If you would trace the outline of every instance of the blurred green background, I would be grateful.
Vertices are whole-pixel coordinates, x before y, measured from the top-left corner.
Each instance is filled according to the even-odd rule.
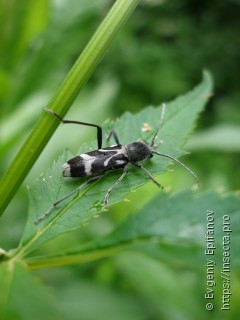
[[[240,68],[240,0],[195,1],[185,0],[143,0],[110,47],[105,57],[75,102],[67,117],[100,124],[107,119],[114,119],[126,111],[135,112],[149,105],[158,105],[190,90],[201,80],[203,68],[209,69],[214,77],[215,88],[213,97],[199,120],[197,129],[185,148],[192,153],[181,160],[195,171],[201,180],[202,189],[229,190],[239,190],[240,110],[239,72]],[[41,113],[93,33],[107,13],[113,2],[108,0],[32,0],[0,0],[0,176],[4,172]],[[192,319],[186,317],[187,306],[183,300],[183,313],[179,312],[181,305],[172,309],[181,294],[176,290],[180,284],[190,300],[192,294],[198,295],[198,288],[201,284],[201,277],[192,270],[171,270],[166,264],[154,261],[144,256],[125,253],[117,257],[85,265],[60,268],[38,272],[50,288],[56,304],[66,319],[97,319],[100,313],[103,319]],[[33,185],[38,178],[67,147],[75,154],[83,141],[95,137],[95,131],[88,128],[75,128],[60,126],[1,219],[0,232],[0,246],[7,250],[16,247],[19,242],[27,215],[28,201],[26,185]],[[58,238],[42,248],[42,253],[51,253],[65,243],[73,244],[92,239],[111,230],[115,224],[138,209],[159,191],[150,183],[128,197],[132,201],[113,206],[107,215],[103,215],[84,229]],[[182,169],[174,166],[174,172],[163,173],[160,178],[161,183],[175,191],[191,187],[192,181]],[[204,307],[196,302],[196,312],[199,316]],[[148,275],[155,284],[154,288],[148,283]],[[134,265],[138,266],[138,272],[134,273]],[[180,281],[176,283],[171,277]]]

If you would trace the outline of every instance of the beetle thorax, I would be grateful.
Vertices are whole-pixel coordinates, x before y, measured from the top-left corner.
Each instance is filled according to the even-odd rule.
[[[127,145],[127,147],[126,148],[129,160],[132,163],[136,163],[145,159],[151,158],[152,156],[152,150],[149,146],[144,143],[140,141],[139,142],[135,142],[131,144]]]

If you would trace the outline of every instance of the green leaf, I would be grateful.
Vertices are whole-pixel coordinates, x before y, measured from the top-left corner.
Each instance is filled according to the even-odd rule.
[[[171,197],[167,194],[162,193],[161,195],[154,198],[137,213],[128,218],[112,233],[98,240],[79,248],[79,252],[97,251],[108,248],[118,247],[122,245],[131,245],[136,249],[149,254],[159,260],[170,261],[175,265],[186,265],[202,269],[203,263],[207,258],[212,259],[216,262],[218,268],[222,267],[223,249],[223,241],[230,243],[231,256],[235,258],[231,260],[231,270],[239,268],[240,264],[240,259],[238,253],[238,244],[240,241],[240,235],[238,227],[240,220],[240,196],[233,193],[222,195],[212,191],[201,193],[195,193],[191,191],[185,191],[176,194]],[[205,250],[208,242],[210,247],[213,242],[215,247],[212,254],[204,255]],[[209,234],[209,242],[206,241],[207,230],[215,234]],[[209,222],[209,229],[206,228]]]
[[[223,265],[223,252],[230,255],[231,267],[231,271],[238,270],[240,265],[239,250],[240,235],[238,226],[240,222],[240,199],[239,195],[232,193],[222,195],[212,191],[200,193],[196,193],[192,191],[184,191],[171,196],[165,193],[162,193],[154,198],[138,212],[124,220],[113,232],[84,245],[82,245],[59,254],[46,257],[39,257],[27,259],[27,263],[33,268],[38,268],[42,266],[51,266],[71,263],[84,263],[104,257],[111,256],[123,250],[139,251],[175,267],[178,266],[203,270],[208,259],[213,260],[216,264],[216,268],[219,272]],[[213,244],[214,245],[213,254],[205,254],[205,250],[210,249]],[[205,241],[208,234],[210,241]],[[223,241],[226,245],[224,250]],[[209,242],[209,249],[207,246]]]
[[[240,152],[240,127],[235,125],[230,125],[218,125],[202,131],[194,135],[191,138],[187,146],[190,150],[196,151],[203,150],[213,150],[225,152]]]
[[[69,152],[65,152],[47,173],[45,176],[41,176],[34,189],[30,189],[30,209],[26,228],[23,235],[22,243],[16,254],[19,256],[35,249],[40,245],[49,240],[61,234],[78,228],[92,219],[102,211],[102,201],[107,190],[117,180],[121,173],[119,170],[106,174],[98,181],[93,183],[58,206],[54,210],[49,217],[36,226],[33,224],[51,205],[55,201],[75,189],[82,181],[78,179],[74,181],[66,181],[62,176],[62,165],[72,156]],[[199,113],[203,108],[211,92],[212,86],[212,82],[209,74],[205,72],[203,82],[192,91],[167,104],[164,120],[159,134],[159,138],[162,142],[157,148],[160,152],[176,157],[184,153],[182,148],[194,126],[197,117]],[[159,121],[162,105],[156,108],[149,107],[135,115],[126,112],[115,124],[114,127],[118,133],[120,138],[120,142],[125,145],[141,138],[150,141],[157,127]],[[110,197],[110,204],[122,201],[123,198],[134,189],[149,181],[142,169],[131,167],[129,173]],[[161,157],[155,156],[144,165],[154,176],[166,170],[170,160]],[[96,140],[94,142],[83,146],[79,152],[83,152],[92,148],[96,148]],[[142,132],[141,129],[145,123],[149,124],[152,128],[151,132]]]
[[[22,319],[26,320],[37,319],[56,319],[56,313],[50,305],[48,294],[38,280],[34,278],[27,268],[21,264],[9,262],[10,263],[3,263],[0,267],[0,319],[3,320]]]

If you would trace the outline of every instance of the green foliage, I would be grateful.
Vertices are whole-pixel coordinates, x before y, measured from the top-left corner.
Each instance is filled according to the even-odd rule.
[[[69,152],[65,152],[48,172],[45,176],[40,178],[35,189],[30,191],[30,208],[27,226],[23,235],[21,246],[18,251],[17,255],[21,255],[33,250],[43,243],[61,234],[75,229],[90,221],[97,214],[102,210],[102,200],[106,192],[119,176],[119,171],[110,173],[106,175],[99,181],[88,186],[55,208],[48,218],[36,226],[34,226],[34,222],[56,201],[64,196],[82,183],[78,179],[71,183],[66,182],[62,175],[62,164],[72,157]],[[162,141],[156,149],[164,153],[175,157],[181,155],[183,151],[182,147],[193,127],[198,114],[202,109],[211,91],[211,78],[206,72],[203,82],[191,92],[167,104],[165,117],[159,135]],[[156,130],[160,117],[161,111],[161,107],[155,108],[149,107],[134,116],[128,113],[124,114],[114,126],[119,135],[122,144],[125,145],[139,139],[150,140]],[[121,183],[117,189],[111,194],[110,203],[115,203],[121,201],[123,197],[134,189],[146,183],[147,179],[144,172],[137,168],[131,168],[129,173]],[[152,161],[146,162],[146,167],[154,176],[164,171],[169,163],[169,160],[155,156]],[[86,144],[81,148],[80,153],[97,146],[95,141],[90,144]],[[141,129],[145,123],[148,123],[153,130],[143,133]]]
[[[240,200],[238,195],[232,194],[223,195],[212,192],[197,193],[186,191],[170,196],[164,193],[154,198],[138,212],[128,218],[110,234],[88,244],[81,249],[79,246],[79,253],[91,250],[99,250],[122,246],[127,246],[142,251],[159,260],[183,267],[201,268],[201,264],[203,260],[202,254],[206,246],[205,236],[206,232],[206,223],[208,210],[213,212],[214,220],[214,242],[218,244],[222,243],[223,235],[230,236],[231,240],[231,252],[232,256],[236,257],[231,264],[231,270],[237,270],[240,265],[240,258],[237,256],[239,239],[238,227],[240,212]],[[214,260],[219,270],[222,264],[222,247],[217,245],[214,255]],[[229,224],[229,233],[223,231],[223,217],[226,213],[230,217]],[[73,252],[77,254],[77,248]]]
[[[109,13],[103,21],[73,66],[55,94],[48,104],[48,108],[53,110],[61,116],[64,116],[76,98],[79,92],[87,81],[103,56],[114,37],[136,6],[139,0],[133,0],[129,1],[123,0],[115,3]],[[44,112],[16,156],[9,168],[5,173],[1,181],[0,188],[0,192],[2,196],[0,200],[0,216],[6,207],[23,180],[41,153],[43,149],[59,124],[57,120],[49,122],[49,116]]]
[[[0,301],[1,319],[12,319],[16,318],[23,319],[53,319],[56,315],[56,314],[44,287],[41,285],[40,281],[33,276],[25,266],[20,263],[10,263],[0,265],[0,286],[1,290],[0,297]],[[25,308],[27,304],[29,308]]]
[[[199,270],[202,276],[206,277],[202,270],[207,262],[207,258],[214,260],[216,277],[221,272],[223,263],[222,246],[224,236],[229,236],[231,245],[230,261],[232,274],[239,269],[240,259],[233,260],[232,257],[237,257],[237,251],[239,240],[238,228],[240,211],[240,199],[238,195],[230,194],[224,196],[211,192],[196,194],[192,192],[186,191],[172,196],[162,194],[156,197],[138,212],[126,219],[111,233],[86,244],[52,256],[29,258],[24,261],[32,268],[36,268],[69,263],[85,263],[89,261],[118,254],[125,251],[125,259],[122,253],[116,261],[116,267],[127,273],[131,280],[137,282],[141,279],[138,289],[149,299],[155,299],[162,291],[175,293],[163,297],[164,305],[171,305],[173,299],[177,311],[186,316],[193,313],[197,305],[198,295],[196,291],[192,297],[187,291],[182,297],[181,292],[185,277],[176,274],[169,269],[177,270],[192,269]],[[20,307],[28,301],[34,309],[34,301],[43,301],[44,307],[39,315],[44,314],[48,309],[48,303],[44,302],[43,287],[34,280],[24,267],[10,260],[1,266],[1,275],[0,282],[6,289],[7,295],[2,296],[1,303],[5,305],[6,310],[12,310],[14,304],[19,312],[25,312]],[[210,209],[214,214],[214,243],[216,247],[214,255],[203,257],[206,246],[205,241],[207,214]],[[230,223],[228,233],[223,232],[223,216],[227,213]],[[165,313],[170,317],[171,311],[158,304],[158,312]],[[219,295],[214,301],[216,306],[221,307],[220,289],[216,289]],[[195,312],[195,319],[201,319],[204,314],[204,310]],[[81,315],[92,311],[81,309],[82,305],[80,301],[80,308],[75,307]],[[15,300],[21,290],[22,301],[19,307]],[[69,286],[69,282],[67,288],[73,292],[80,292],[75,286]],[[34,295],[29,296],[28,287],[34,290]],[[87,296],[90,289],[85,282]],[[66,300],[60,308],[66,314],[64,307]],[[232,296],[231,303],[234,304],[236,297]],[[123,301],[120,296],[120,306]],[[134,306],[134,300],[129,304]],[[102,297],[102,303],[106,303]]]
[[[169,162],[158,157],[144,164],[155,175],[162,174],[155,178],[166,188],[160,191],[141,171],[131,167],[129,176],[110,197],[111,205],[108,212],[102,212],[102,199],[108,186],[114,182],[121,172],[112,172],[74,198],[55,209],[49,219],[35,227],[33,223],[59,195],[69,191],[83,181],[65,181],[61,176],[63,162],[74,154],[96,147],[96,141],[84,144],[95,137],[95,131],[84,127],[76,128],[62,125],[56,132],[1,218],[0,233],[0,255],[0,318],[15,319],[110,319],[120,320],[159,319],[212,319],[239,319],[239,210],[240,204],[239,193],[230,191],[239,189],[239,106],[240,102],[239,85],[239,1],[194,2],[189,0],[155,1],[142,0],[134,13],[112,43],[106,55],[66,117],[100,124],[107,119],[122,116],[115,124],[123,144],[140,137],[149,139],[153,132],[141,132],[143,122],[148,122],[155,128],[158,121],[162,101],[170,101],[193,87],[198,81],[203,68],[210,69],[214,79],[214,94],[200,118],[196,132],[190,135],[195,118],[205,101],[196,100],[194,94],[188,103],[180,106],[181,111],[172,117],[168,106],[176,107],[175,101],[168,103],[167,120],[157,139],[164,142],[158,147],[177,157],[183,155],[183,144],[190,138],[184,149],[192,153],[180,159],[195,171],[201,182],[200,192],[188,191],[194,182],[191,176],[179,166],[174,166],[174,172],[166,172]],[[0,163],[0,176],[4,173],[50,100],[114,1],[110,0],[35,0],[0,1]],[[214,311],[205,311],[206,300],[204,296],[207,290],[205,245],[206,210],[214,211],[215,268]],[[230,217],[230,270],[231,286],[230,311],[221,311],[222,288],[223,280],[221,276],[223,231],[222,222],[224,214]],[[49,130],[48,125],[54,125],[54,119],[49,117],[43,130]],[[125,127],[124,121],[135,129],[130,134]],[[113,124],[107,121],[103,131],[108,132]],[[155,109],[142,106],[160,105]],[[137,115],[124,114],[126,110]],[[1,192],[1,202],[6,189]],[[83,212],[82,203],[88,209]],[[131,201],[122,201],[126,196]],[[85,149],[77,150],[83,144]],[[15,175],[10,179],[14,184]],[[26,185],[31,187],[26,193]]]
[[[91,242],[49,257],[49,263],[61,263],[85,262],[83,256],[87,253],[92,260],[91,252],[98,258],[102,255],[110,255],[123,249],[140,251],[153,257],[158,260],[164,261],[173,266],[189,267],[198,269],[201,265],[206,244],[205,237],[208,211],[212,211],[214,218],[214,242],[218,244],[222,243],[224,234],[231,237],[231,254],[236,257],[231,264],[232,270],[237,270],[240,264],[240,260],[237,256],[237,252],[239,237],[237,226],[239,222],[240,206],[239,208],[240,200],[238,195],[232,193],[223,196],[214,192],[196,193],[197,192],[184,191],[171,196],[167,193],[163,193],[155,197],[141,209],[136,213],[125,219],[114,231],[107,235],[97,239]],[[222,258],[222,246],[217,246],[214,252],[214,260],[219,270],[221,268]],[[47,265],[48,257],[40,257],[27,259],[32,267],[38,268],[37,262],[44,265],[43,262]],[[226,213],[230,217],[229,224],[229,233],[223,233],[223,217]]]

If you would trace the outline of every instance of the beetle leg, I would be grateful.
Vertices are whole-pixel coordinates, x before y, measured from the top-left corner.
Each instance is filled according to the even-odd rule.
[[[116,131],[114,130],[116,129],[112,129],[106,140],[108,143],[110,139],[113,134],[113,137],[117,145],[119,145],[120,144],[118,135]]]
[[[158,183],[147,169],[140,163],[134,163],[134,165],[140,168],[145,171],[145,172],[152,181],[159,187],[163,189],[163,186],[159,183]]]
[[[118,178],[116,182],[108,189],[104,199],[104,206],[106,207],[108,206],[108,202],[110,194],[117,186],[123,179],[126,175],[128,172],[128,167],[124,167],[122,175]]]
[[[60,199],[53,203],[47,211],[34,222],[35,226],[36,225],[42,221],[49,216],[52,211],[58,204],[67,199],[83,188],[87,185],[94,182],[98,180],[101,176],[94,176],[81,185],[79,186],[75,189]]]

